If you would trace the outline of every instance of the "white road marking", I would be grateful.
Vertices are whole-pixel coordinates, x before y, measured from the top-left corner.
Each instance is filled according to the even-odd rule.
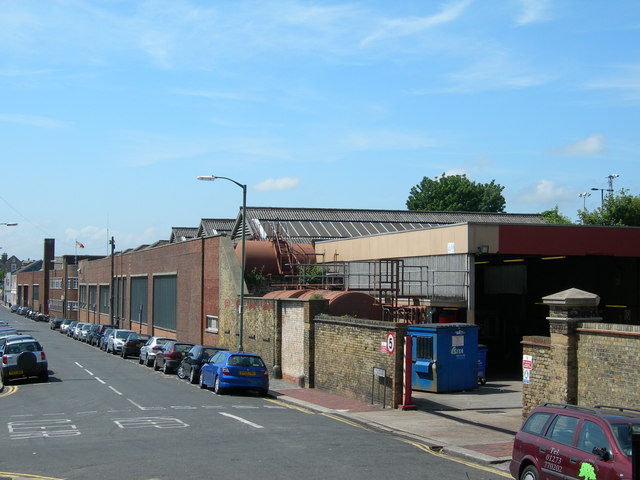
[[[163,407],[144,407],[140,405],[132,400],[128,398],[127,399],[127,400],[139,409],[144,411],[153,410],[164,410],[167,408]]]
[[[84,369],[89,375],[93,376],[93,373],[87,369],[86,368]]]
[[[180,410],[193,410],[197,409],[197,407],[191,406],[172,406],[169,408]]]
[[[119,428],[124,429],[141,428],[145,428],[149,427],[162,429],[165,428],[185,428],[190,426],[179,419],[168,417],[143,417],[141,418],[137,418],[115,419],[113,420]]]
[[[118,395],[122,396],[122,393],[118,391],[118,390],[111,386],[108,386],[108,388],[115,392]]]
[[[39,438],[48,438],[74,436],[82,434],[75,425],[69,423],[72,421],[68,419],[58,419],[56,420],[37,420],[10,422],[8,426],[10,438],[18,440],[22,439]]]
[[[232,408],[237,409],[258,409],[261,407],[256,406],[240,405],[232,405]]]
[[[81,368],[84,368],[83,365],[79,364],[81,363],[75,362],[74,363]]]
[[[106,385],[106,382],[101,379],[98,377],[94,377],[97,381],[105,385]]]
[[[254,423],[240,417],[224,412],[219,412],[219,414],[227,417],[232,418],[240,422],[255,428],[260,429],[265,428],[262,426]]]

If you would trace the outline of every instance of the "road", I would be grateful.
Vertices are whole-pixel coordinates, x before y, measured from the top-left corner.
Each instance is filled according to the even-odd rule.
[[[211,478],[312,479],[387,480],[391,478],[494,480],[504,477],[485,470],[433,455],[392,435],[371,431],[338,419],[251,394],[217,395],[177,378],[138,364],[136,359],[123,360],[49,329],[49,325],[15,315],[0,306],[0,318],[39,339],[46,351],[50,370],[50,382],[17,380],[6,386],[0,395],[0,475],[30,474],[59,479],[172,479]]]

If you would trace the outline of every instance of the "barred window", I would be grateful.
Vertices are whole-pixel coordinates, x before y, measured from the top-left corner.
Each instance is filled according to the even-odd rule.
[[[68,301],[67,304],[67,310],[70,311],[78,311],[78,302],[76,301]]]
[[[72,277],[68,279],[67,284],[67,288],[71,290],[75,290],[78,289],[78,279],[74,277]]]
[[[218,333],[219,327],[219,320],[218,316],[208,315],[206,317],[206,331],[213,333]]]

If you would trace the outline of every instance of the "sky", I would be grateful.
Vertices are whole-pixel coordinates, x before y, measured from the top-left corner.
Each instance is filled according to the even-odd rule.
[[[634,0],[471,0],[264,1],[2,0],[0,11],[0,223],[17,222],[17,226],[0,225],[0,252],[23,259],[42,259],[44,238],[55,238],[57,255],[74,254],[103,255],[109,252],[108,239],[114,237],[117,251],[169,238],[173,227],[198,227],[201,218],[236,218],[242,201],[242,189],[228,181],[201,182],[198,175],[225,176],[247,186],[247,206],[405,210],[410,189],[424,179],[464,173],[473,182],[502,184],[508,213],[536,213],[556,207],[573,220],[579,208],[599,208],[602,192],[612,174],[614,190],[640,194],[640,2]]]

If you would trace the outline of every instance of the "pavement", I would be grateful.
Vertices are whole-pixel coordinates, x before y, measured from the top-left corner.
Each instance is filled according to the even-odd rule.
[[[500,470],[507,471],[512,452],[513,440],[522,423],[522,380],[489,380],[475,390],[449,393],[413,392],[412,399],[415,410],[384,408],[380,405],[372,405],[317,389],[304,389],[285,381],[271,379],[271,392],[278,400],[323,413],[330,413],[372,428],[397,435],[426,444],[431,449],[441,453],[485,465],[490,465]]]

